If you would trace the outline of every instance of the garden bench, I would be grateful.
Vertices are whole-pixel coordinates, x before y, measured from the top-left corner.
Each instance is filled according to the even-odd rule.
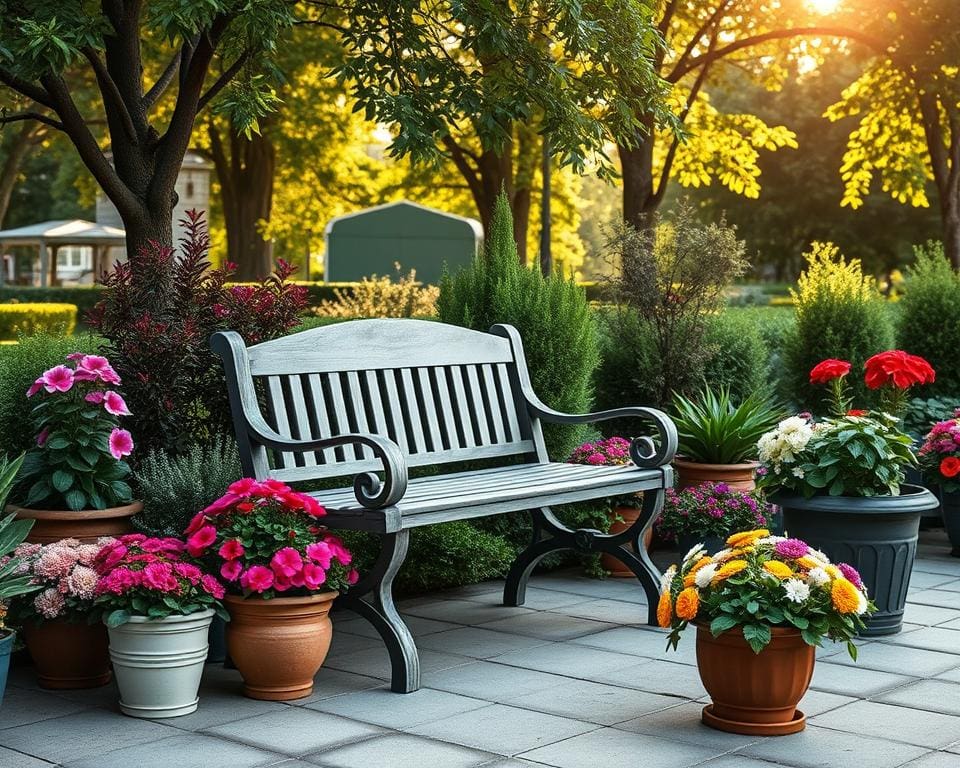
[[[414,639],[398,613],[392,597],[392,583],[407,553],[411,528],[529,509],[533,519],[533,541],[515,560],[506,579],[503,602],[510,607],[524,604],[526,581],[539,559],[556,550],[611,553],[634,571],[646,593],[650,623],[655,621],[659,574],[640,542],[662,506],[664,489],[672,485],[671,460],[676,449],[676,431],[670,419],[655,409],[631,407],[584,415],[561,414],[548,407],[533,393],[518,331],[509,325],[496,325],[487,333],[434,322],[408,319],[370,319],[312,329],[248,347],[236,332],[215,333],[210,343],[224,363],[229,398],[244,474],[295,483],[353,475],[353,487],[312,492],[328,511],[324,522],[331,528],[379,533],[383,544],[376,564],[340,601],[370,621],[381,634],[391,657],[393,691],[412,692],[420,686],[419,660]],[[546,451],[540,423],[578,424],[625,417],[640,417],[651,422],[656,438],[640,437],[631,441],[632,466],[591,466],[552,462]],[[642,492],[640,519],[626,531],[608,535],[594,529],[567,529],[549,510],[553,505]],[[462,471],[462,463],[493,459],[508,465]],[[439,474],[408,479],[410,467],[437,467]]]

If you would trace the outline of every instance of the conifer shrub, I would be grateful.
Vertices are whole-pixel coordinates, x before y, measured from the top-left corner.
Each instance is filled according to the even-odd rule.
[[[823,393],[809,383],[809,371],[819,362],[828,358],[838,358],[851,362],[854,371],[861,371],[867,357],[894,346],[894,329],[892,320],[874,279],[864,274],[859,259],[846,261],[835,244],[815,242],[805,257],[808,265],[798,280],[798,289],[790,291],[795,301],[796,325],[784,340],[785,381],[786,395],[795,404],[805,410],[816,411],[821,410]],[[869,399],[861,377],[850,377],[854,403]]]
[[[926,388],[925,395],[937,395],[960,398],[960,275],[951,266],[940,243],[932,242],[915,249],[916,262],[907,270],[898,325],[898,347],[929,360],[937,374],[936,382]]]
[[[704,383],[714,389],[726,388],[735,401],[742,401],[753,393],[768,388],[769,350],[757,323],[742,312],[727,311],[712,317],[708,324],[705,336],[708,352],[704,367],[703,376]]]
[[[521,335],[534,390],[547,405],[561,412],[578,413],[588,411],[592,404],[592,377],[599,360],[597,329],[583,289],[560,275],[544,276],[539,272],[520,263],[514,238],[511,212],[506,196],[501,194],[496,203],[483,253],[469,266],[452,275],[446,273],[441,281],[437,307],[440,321],[483,331],[498,323],[515,325]],[[578,443],[582,428],[545,424],[545,438],[551,458],[564,460]]]

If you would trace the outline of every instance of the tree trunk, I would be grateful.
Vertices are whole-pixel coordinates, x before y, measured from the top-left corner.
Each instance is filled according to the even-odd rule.
[[[633,148],[618,146],[623,182],[623,220],[638,229],[643,229],[649,225],[650,218],[657,210],[662,200],[662,195],[658,195],[655,187],[653,154],[655,141],[652,134],[640,139],[637,146]]]
[[[942,215],[944,250],[954,269],[960,269],[960,195],[952,195],[941,205]]]
[[[211,153],[220,185],[227,239],[227,259],[237,265],[236,280],[257,281],[268,275],[273,268],[273,242],[265,239],[260,230],[261,222],[268,222],[271,216],[275,166],[275,148],[271,140],[263,133],[254,135],[249,139],[237,134],[233,126],[228,127],[229,152],[216,125],[211,123],[208,127],[211,143]]]
[[[29,154],[34,144],[34,138],[43,128],[42,124],[26,121],[10,143],[8,153],[0,170],[0,229],[2,227],[12,196],[21,165]]]

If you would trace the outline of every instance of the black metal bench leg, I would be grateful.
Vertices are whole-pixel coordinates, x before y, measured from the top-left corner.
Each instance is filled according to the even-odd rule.
[[[379,632],[389,652],[392,672],[391,687],[394,692],[403,693],[414,692],[420,688],[420,668],[418,651],[413,637],[396,608],[392,594],[393,582],[407,554],[409,541],[409,530],[383,535],[381,553],[371,572],[349,590],[345,597],[344,607],[352,610],[368,620]],[[372,601],[360,599],[368,593],[372,593]]]
[[[546,555],[556,550],[569,548],[569,544],[561,544],[556,534],[566,530],[549,522],[552,517],[548,509],[531,510],[533,526],[533,535],[531,544],[516,557],[508,572],[504,588],[503,605],[513,607],[522,606],[525,601],[525,592],[528,579],[538,562]],[[548,531],[554,534],[549,536]]]

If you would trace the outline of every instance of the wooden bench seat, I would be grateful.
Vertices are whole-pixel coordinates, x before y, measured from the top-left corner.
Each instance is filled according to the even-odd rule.
[[[611,553],[636,574],[648,600],[648,621],[654,624],[659,574],[640,542],[662,507],[664,490],[672,485],[671,463],[678,438],[671,420],[653,408],[627,407],[591,414],[562,414],[546,406],[532,390],[519,334],[511,326],[499,325],[484,333],[430,321],[386,319],[352,321],[309,330],[248,347],[235,332],[216,333],[210,343],[222,360],[244,475],[262,480],[269,477],[293,483],[352,477],[352,487],[313,492],[327,509],[326,525],[380,534],[382,549],[375,565],[337,602],[370,620],[383,638],[391,657],[393,691],[416,691],[420,683],[419,658],[414,640],[393,604],[392,583],[407,554],[410,530],[425,525],[526,510],[532,515],[532,541],[510,568],[504,588],[504,605],[522,605],[529,575],[542,557],[557,550]],[[649,434],[631,440],[631,465],[610,468],[553,462],[545,448],[541,423],[580,424],[635,416],[649,423]],[[643,491],[640,518],[625,531],[607,534],[591,529],[569,529],[552,514],[550,506],[630,494]],[[411,467],[434,467],[437,474],[409,479]],[[463,464],[480,461],[500,465],[463,472]]]

